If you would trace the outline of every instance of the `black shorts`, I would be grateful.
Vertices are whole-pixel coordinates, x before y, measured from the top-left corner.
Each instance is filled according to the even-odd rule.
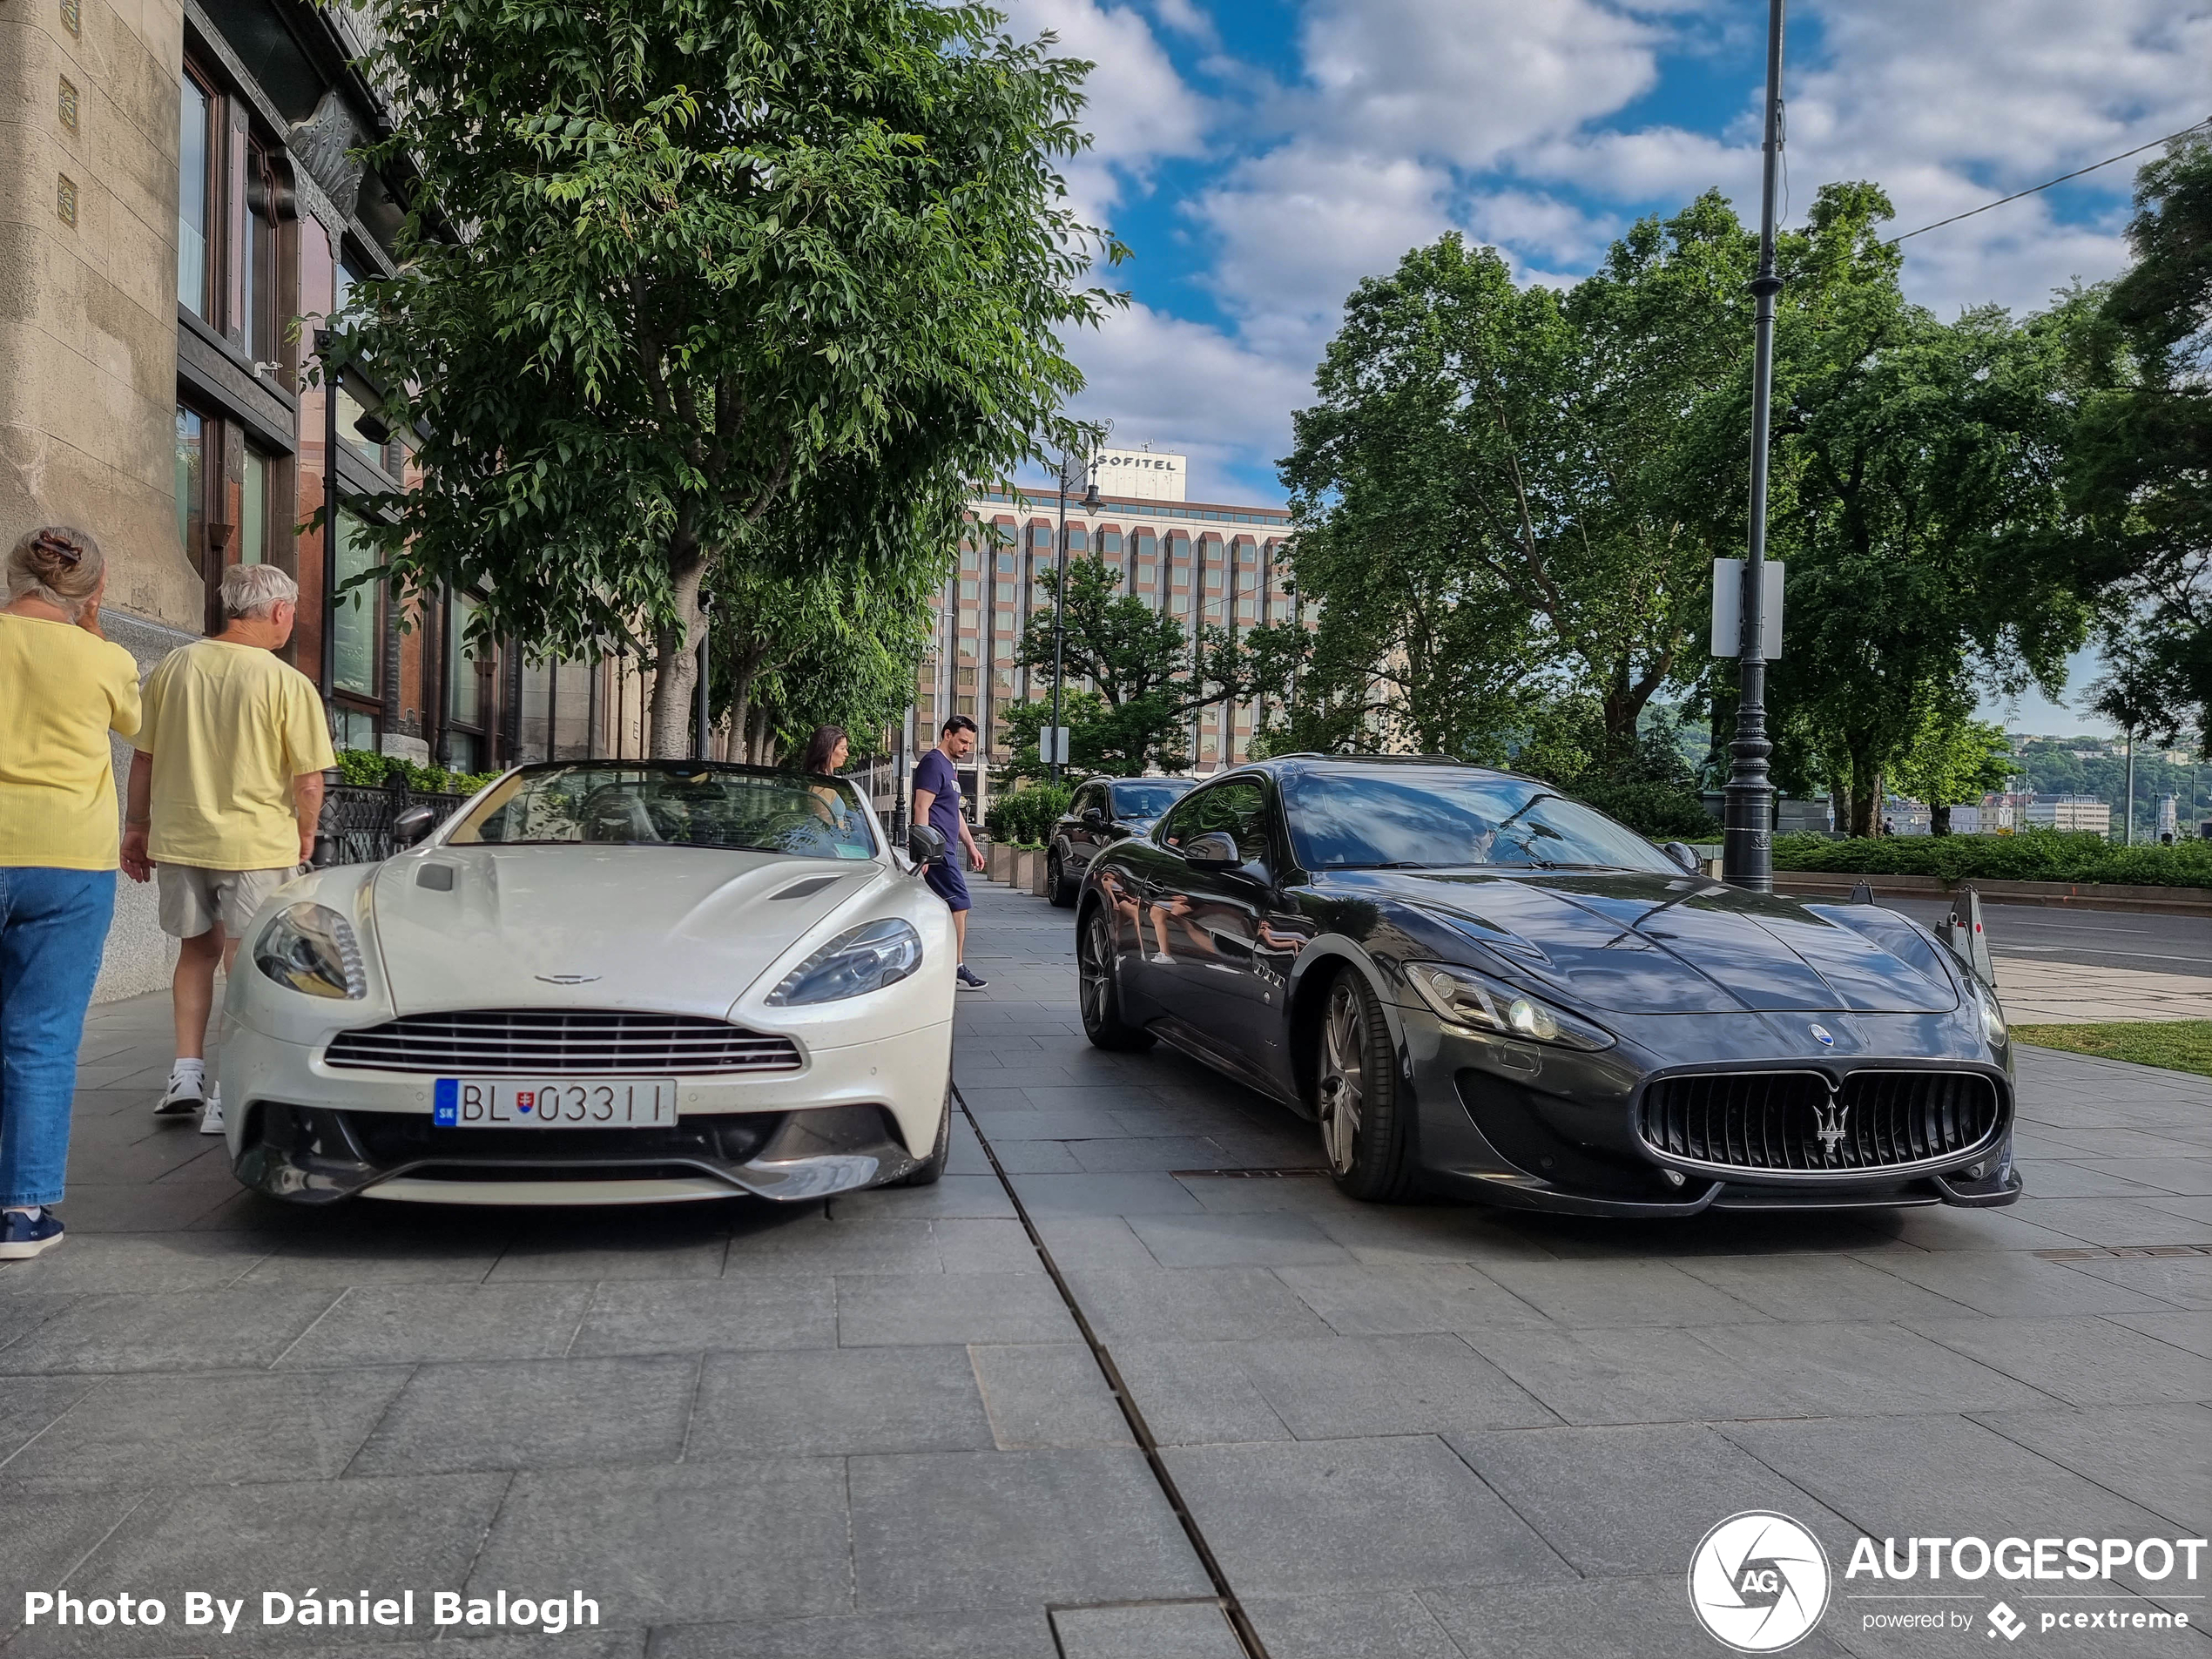
[[[944,862],[929,865],[926,873],[927,884],[946,901],[950,910],[955,913],[965,912],[972,907],[972,901],[962,871],[956,861],[961,856],[963,849],[955,842]]]

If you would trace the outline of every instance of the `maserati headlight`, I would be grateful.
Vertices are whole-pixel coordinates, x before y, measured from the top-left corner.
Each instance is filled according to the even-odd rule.
[[[1974,998],[1979,1008],[1981,1029],[1986,1039],[1992,1047],[2002,1047],[2008,1039],[2008,1027],[1994,993],[1977,982],[1973,986]]]
[[[913,974],[921,964],[924,949],[917,932],[903,920],[885,919],[854,927],[825,944],[789,973],[765,1000],[772,1006],[802,1006],[840,1000],[885,988]]]
[[[1409,965],[1407,974],[1417,993],[1447,1022],[1504,1035],[1586,1050],[1600,1049],[1611,1046],[1615,1039],[1602,1028],[1501,981],[1460,966],[1426,963]]]
[[[349,921],[337,911],[316,903],[298,903],[280,913],[264,930],[252,954],[255,966],[268,978],[287,988],[317,996],[359,1001],[366,995],[367,987],[360,946]]]

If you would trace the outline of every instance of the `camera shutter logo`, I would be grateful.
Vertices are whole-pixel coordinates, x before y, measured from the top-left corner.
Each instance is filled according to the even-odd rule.
[[[1694,1551],[1689,1574],[1689,1595],[1693,1611],[1706,1630],[1724,1645],[1744,1653],[1775,1653],[1795,1644],[1815,1628],[1824,1612],[1831,1593],[1831,1565],[1818,1541],[1799,1523],[1777,1513],[1752,1511],[1733,1515],[1710,1529]]]

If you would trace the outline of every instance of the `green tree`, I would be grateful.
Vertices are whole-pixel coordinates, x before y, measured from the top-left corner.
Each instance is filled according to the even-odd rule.
[[[802,745],[816,725],[834,723],[848,731],[856,759],[912,700],[915,671],[930,630],[929,592],[942,580],[942,561],[918,550],[908,556],[847,575],[826,570],[796,576],[730,563],[717,573],[709,617],[713,644],[712,714],[728,722],[735,739],[732,752],[759,764],[770,764]]]
[[[1960,686],[1952,699],[1929,708],[1892,764],[1887,781],[1901,792],[1929,805],[1933,834],[1950,834],[1952,806],[1978,800],[1983,794],[2003,788],[2016,765],[2002,725],[1972,719],[1973,702],[1971,687]]]
[[[2086,638],[2098,543],[2092,529],[2067,508],[2058,482],[2072,435],[2063,331],[2045,319],[2018,326],[1994,307],[1968,312],[1951,326],[1905,301],[1894,280],[1899,256],[1878,236],[1890,206],[1878,190],[1856,185],[1824,187],[1811,210],[1808,251],[1854,276],[1824,283],[1807,304],[1784,315],[1777,332],[1775,402],[1788,413],[1776,456],[1771,544],[1788,563],[1786,650],[1770,671],[1770,697],[1784,720],[1802,723],[1832,779],[1846,784],[1851,834],[1871,834],[1878,820],[1885,777],[1932,709],[1946,708],[1961,680],[1978,673],[2012,691],[2033,681],[2054,696],[2062,685],[2065,657]]]
[[[1370,678],[1392,682],[1377,711],[1436,747],[1476,750],[1524,707],[1531,672],[1546,670],[1597,701],[1608,757],[1632,754],[1641,711],[1678,671],[1702,617],[1715,529],[1710,500],[1681,483],[1683,420],[1700,401],[1728,384],[1741,353],[1742,289],[1754,245],[1716,193],[1667,221],[1644,220],[1612,249],[1602,270],[1568,293],[1515,287],[1501,258],[1453,235],[1407,254],[1393,274],[1360,284],[1316,374],[1317,403],[1293,415],[1297,448],[1282,464],[1300,527],[1295,558],[1300,585],[1367,644]]]
[[[1060,408],[1081,382],[1057,332],[1095,320],[1116,297],[1081,285],[1102,240],[1069,213],[1055,167],[1086,142],[1076,127],[1084,65],[1002,35],[1001,16],[981,5],[835,0],[795,8],[685,0],[508,0],[448,5],[363,0],[376,46],[361,67],[388,98],[394,130],[368,153],[414,179],[397,246],[405,275],[363,284],[339,332],[338,358],[369,363],[387,387],[382,413],[420,435],[421,488],[386,497],[371,533],[401,584],[449,583],[478,597],[482,630],[564,651],[643,631],[653,642],[655,748],[682,753],[701,588],[723,570],[829,576],[836,584],[910,553],[954,547],[968,480],[1002,476],[1023,456],[1082,442]]]
[[[2076,335],[2089,382],[2069,478],[2076,502],[2105,522],[2124,550],[2125,578],[2114,588],[2101,631],[2107,671],[2098,705],[2108,717],[2169,744],[2191,727],[2200,752],[2212,755],[2212,396],[2206,395],[2212,368],[2212,136],[2201,132],[2176,142],[2139,173],[2128,237],[2136,262],[2106,290],[2074,295]]]
[[[1049,691],[1057,651],[1063,680],[1062,721],[1069,729],[1069,765],[1079,773],[1134,776],[1152,769],[1176,772],[1190,766],[1193,718],[1210,704],[1285,698],[1308,651],[1308,631],[1296,620],[1230,628],[1201,624],[1194,641],[1184,622],[1120,590],[1114,569],[1092,555],[1071,557],[1067,570],[1065,638],[1055,640],[1060,607],[1048,604],[1035,608],[1015,658],[1044,695],[1008,710],[1004,728],[1013,757],[1003,774],[1008,780],[1046,775],[1049,767],[1038,759],[1038,738],[1050,721]]]

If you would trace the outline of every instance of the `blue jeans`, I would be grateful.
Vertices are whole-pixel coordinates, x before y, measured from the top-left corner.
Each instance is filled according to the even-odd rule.
[[[0,866],[0,1206],[44,1205],[60,1202],[63,1194],[78,1046],[115,903],[116,873]]]

